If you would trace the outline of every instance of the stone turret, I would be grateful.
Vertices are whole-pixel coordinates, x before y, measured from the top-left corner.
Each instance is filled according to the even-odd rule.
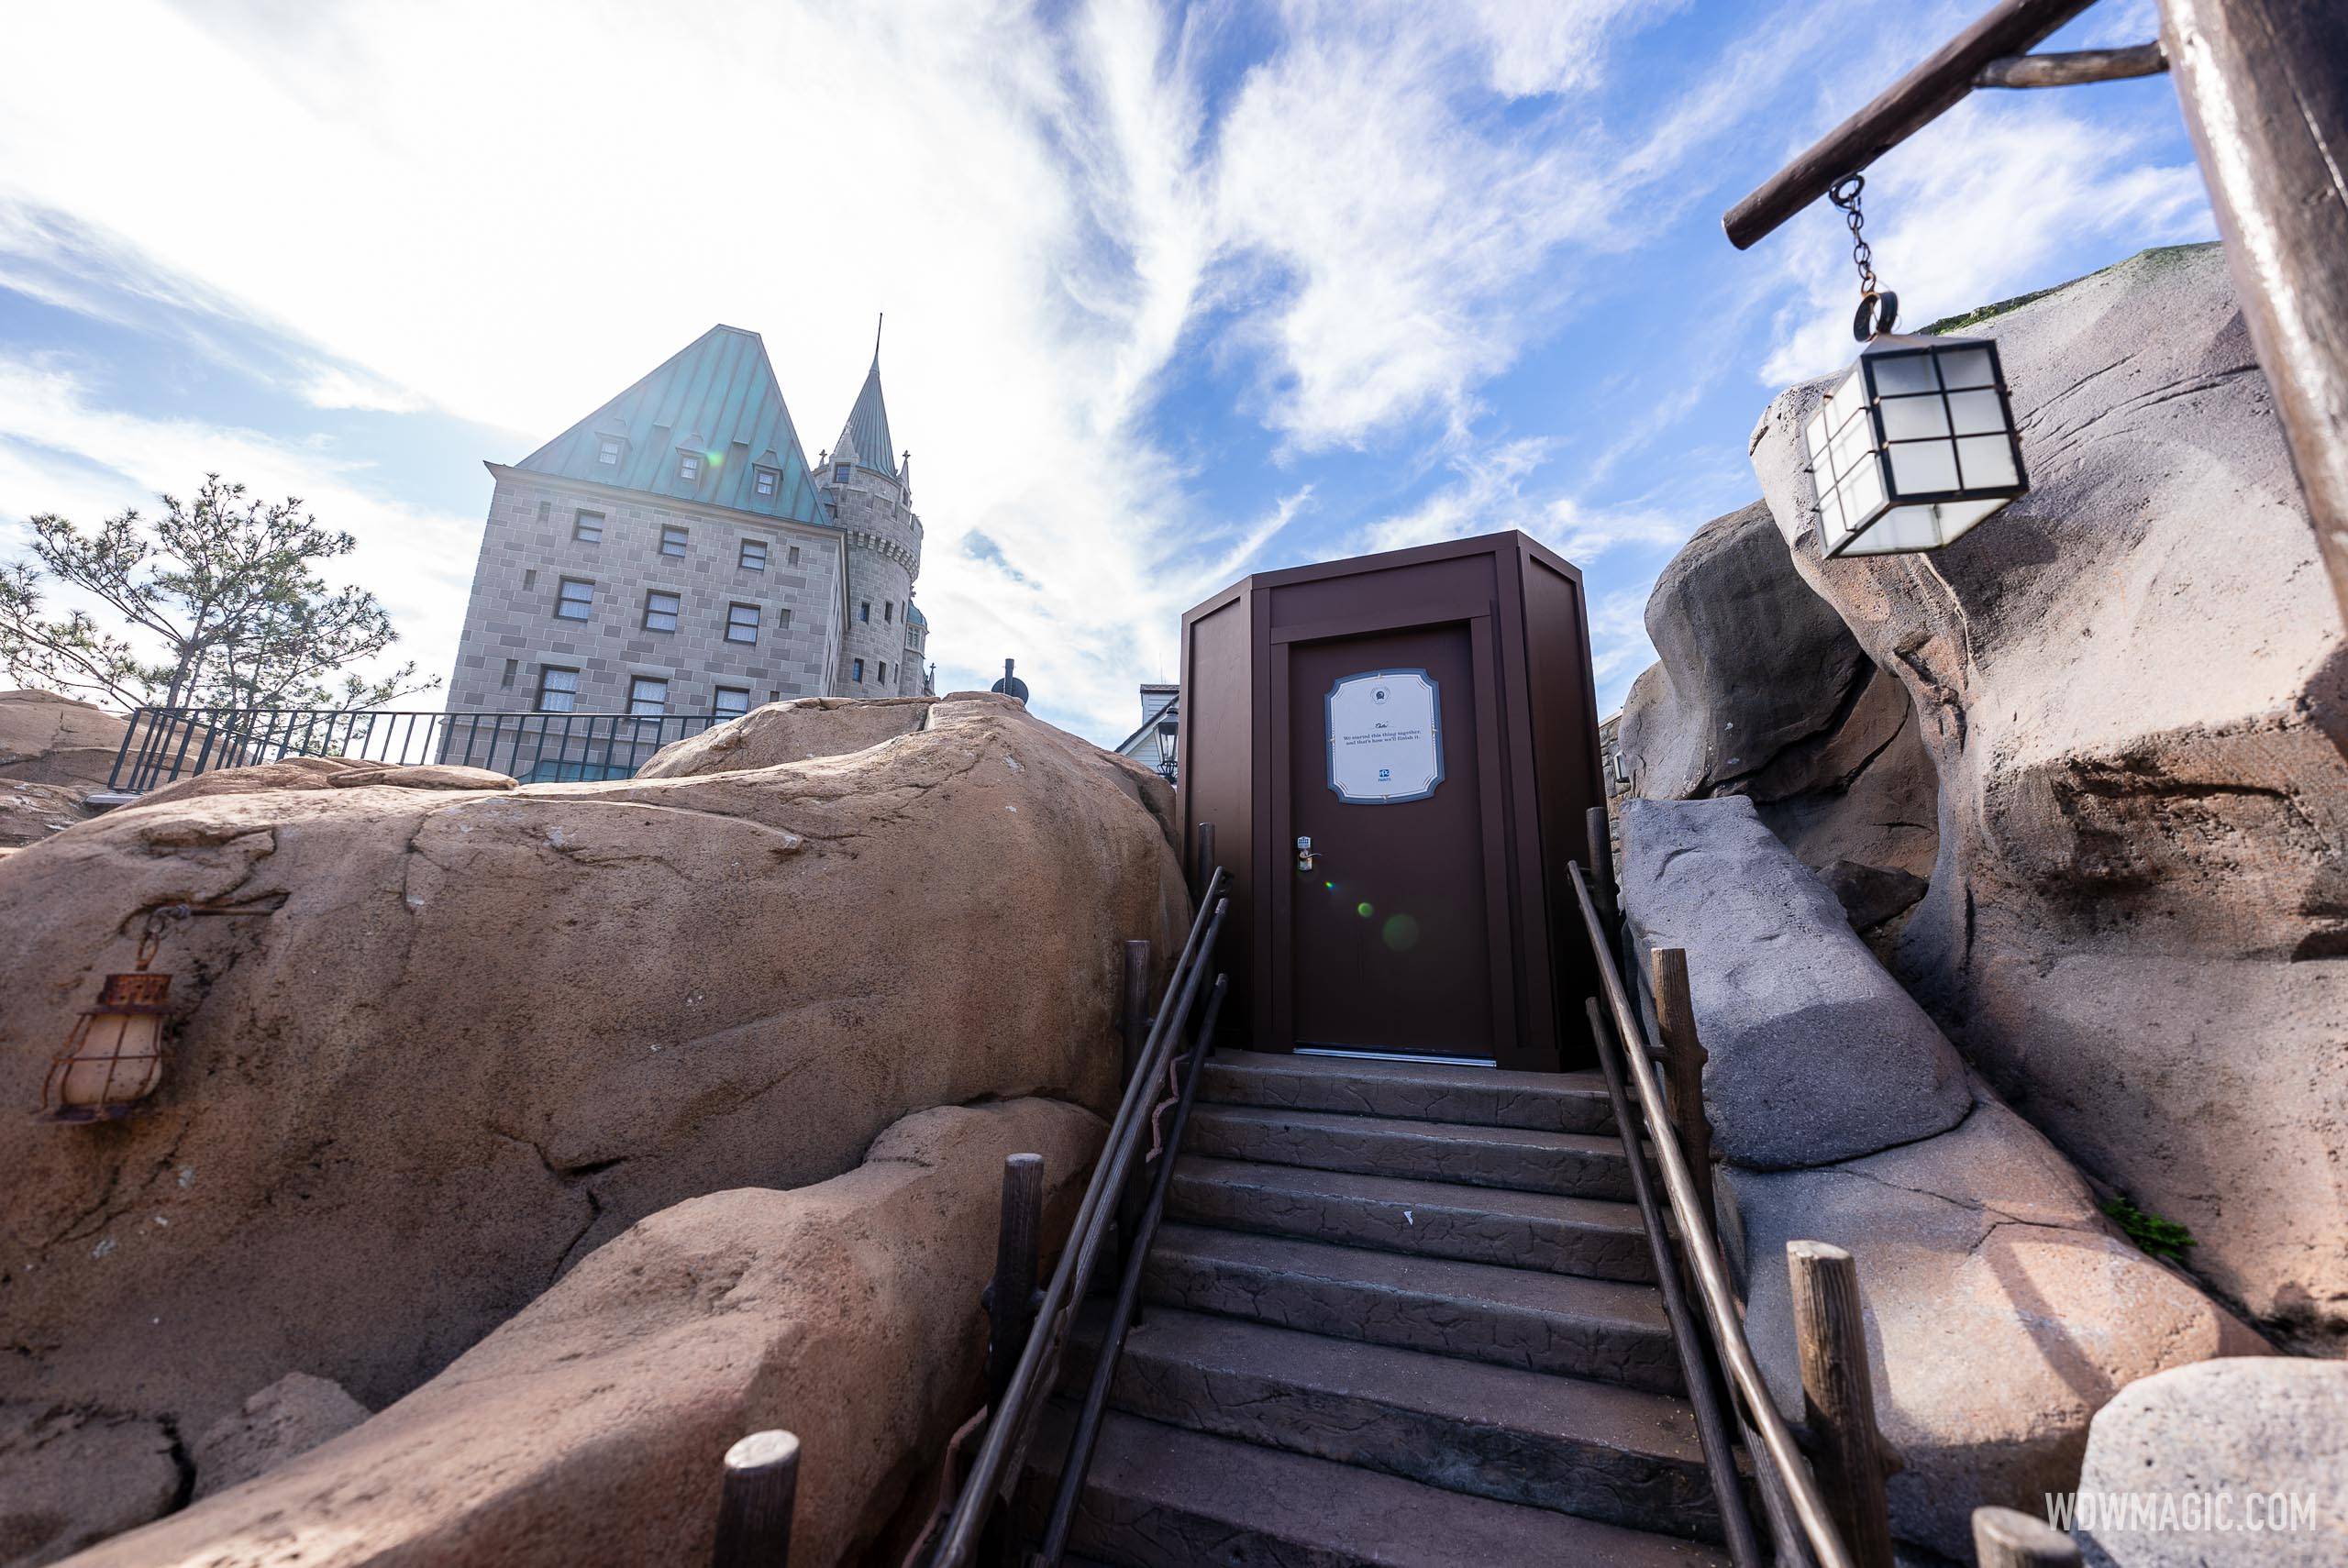
[[[836,522],[846,531],[847,549],[847,619],[834,689],[836,695],[853,697],[918,695],[924,689],[921,662],[926,634],[926,621],[914,621],[913,585],[919,573],[923,525],[910,506],[910,453],[895,455],[882,390],[877,331],[874,359],[836,443],[821,466],[817,483]]]

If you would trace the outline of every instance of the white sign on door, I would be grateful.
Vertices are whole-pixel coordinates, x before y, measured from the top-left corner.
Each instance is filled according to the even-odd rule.
[[[1439,690],[1424,669],[1387,669],[1346,677],[1334,684],[1325,700],[1329,788],[1348,803],[1398,803],[1430,797],[1444,777]]]

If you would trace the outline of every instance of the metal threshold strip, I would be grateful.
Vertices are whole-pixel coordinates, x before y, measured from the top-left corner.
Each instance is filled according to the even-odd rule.
[[[1498,1068],[1497,1058],[1392,1052],[1331,1046],[1312,1046],[1299,1045],[1293,1049],[1295,1055],[1392,1062]]]

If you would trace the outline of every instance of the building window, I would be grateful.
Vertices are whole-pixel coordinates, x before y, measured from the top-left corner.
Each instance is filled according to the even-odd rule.
[[[685,527],[674,525],[664,525],[661,530],[659,553],[665,556],[681,558],[687,555],[689,532]]]
[[[800,547],[796,545],[788,546],[787,551],[786,565],[795,568],[801,564],[801,553]]]
[[[884,600],[884,623],[893,623],[893,602]]]
[[[676,592],[659,591],[647,591],[642,623],[644,629],[672,634],[678,630],[681,608],[681,595]]]
[[[746,539],[741,541],[738,560],[740,569],[761,571],[766,570],[769,556],[769,547],[766,541],[759,539]]]
[[[605,518],[602,513],[580,510],[574,516],[573,537],[575,541],[594,544],[601,543]]]
[[[515,685],[518,666],[518,660],[511,657],[504,659],[501,681],[501,688],[509,689]]]
[[[610,436],[599,437],[597,462],[603,466],[616,466],[620,463],[624,444],[621,438]]]
[[[628,712],[633,716],[657,716],[666,713],[670,683],[667,679],[637,676],[631,679]]]
[[[778,610],[777,614],[777,625],[779,629],[788,629],[791,624],[791,611],[788,607]]]
[[[852,679],[858,684],[864,680],[865,661],[859,657],[852,660]]]
[[[859,602],[858,619],[860,623],[869,623],[869,602]]]
[[[885,686],[889,679],[887,661],[880,661],[878,665],[878,679],[880,683]]]
[[[729,642],[756,645],[762,616],[759,607],[754,604],[735,602],[729,604],[725,639]]]
[[[730,719],[748,713],[750,695],[748,689],[719,687],[714,690],[713,703],[713,712],[721,719]]]
[[[754,470],[754,494],[761,498],[771,498],[779,494],[781,475],[778,469],[758,466]]]
[[[836,465],[834,472],[834,483],[838,484],[847,483],[850,478],[850,465],[846,462]]]
[[[537,518],[540,521],[546,521],[550,517],[551,501],[542,499],[537,504]]]
[[[691,483],[697,482],[701,471],[702,458],[700,454],[689,451],[679,453],[678,478],[681,481]]]
[[[580,678],[578,669],[542,666],[538,687],[537,709],[545,712],[570,712],[575,711]]]
[[[559,618],[582,622],[591,619],[594,586],[591,580],[565,577],[560,581],[554,614]]]

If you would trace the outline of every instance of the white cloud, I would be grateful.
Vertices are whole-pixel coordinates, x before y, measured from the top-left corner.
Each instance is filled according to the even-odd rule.
[[[478,520],[415,508],[386,493],[384,474],[324,443],[292,443],[258,432],[188,420],[150,420],[103,406],[72,368],[0,353],[0,526],[21,547],[26,516],[52,511],[87,527],[129,506],[153,514],[159,492],[185,496],[206,472],[216,471],[269,500],[297,495],[324,525],[351,533],[360,544],[355,553],[320,568],[330,581],[364,585],[383,601],[403,637],[379,669],[415,659],[422,674],[446,677],[453,658],[479,535]]]

